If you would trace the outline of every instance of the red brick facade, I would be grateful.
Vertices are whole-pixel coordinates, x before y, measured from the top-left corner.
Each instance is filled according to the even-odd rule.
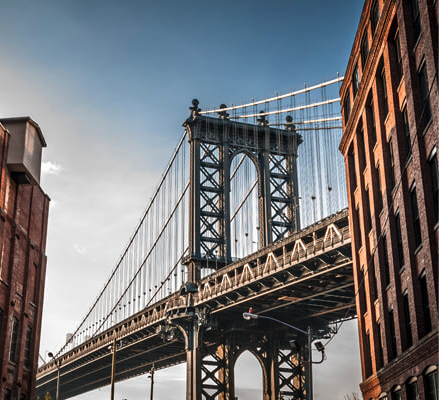
[[[49,200],[38,185],[19,184],[16,177],[12,177],[7,165],[7,160],[10,134],[0,122],[0,399],[34,399],[34,397],[40,335],[46,264],[45,250]]]
[[[357,310],[363,381],[360,386],[364,399],[437,399],[438,329],[438,241],[439,237],[438,200],[438,76],[438,0],[366,0],[340,93],[342,106],[344,133],[340,146],[345,159],[353,252]]]

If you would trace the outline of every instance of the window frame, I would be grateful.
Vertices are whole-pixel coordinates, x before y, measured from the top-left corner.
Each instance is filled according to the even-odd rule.
[[[19,322],[18,318],[14,317],[13,316],[11,328],[11,333],[8,358],[9,362],[16,364],[17,354],[18,339],[19,327]]]
[[[415,244],[415,250],[422,245],[422,232],[421,228],[420,221],[419,207],[417,198],[416,183],[414,182],[411,186],[409,191],[410,197],[411,208],[412,216],[413,229]]]
[[[367,28],[366,28],[363,33],[363,34],[360,47],[361,59],[363,71],[364,71],[365,67],[369,54],[369,48],[368,33]]]
[[[429,168],[431,181],[431,186],[433,201],[433,209],[436,220],[436,222],[439,222],[439,167],[438,163],[437,150],[435,146],[431,151],[429,156],[427,160]]]
[[[381,15],[380,11],[379,2],[378,0],[375,0],[373,4],[372,5],[370,14],[371,28],[373,37],[375,33],[378,26]]]
[[[399,34],[399,30],[398,28],[394,36],[393,40],[395,48],[396,57],[397,63],[398,78],[398,82],[402,82],[401,81],[404,75],[403,70],[402,58],[401,49],[400,38]]]
[[[427,68],[426,65],[425,58],[423,58],[417,70],[417,72],[419,87],[422,107],[420,116],[421,124],[421,131],[427,127],[432,119],[432,114],[429,88]]]
[[[357,60],[354,66],[352,74],[352,82],[353,96],[355,100],[356,95],[358,92],[359,87],[360,83],[360,77],[358,64],[358,60]]]
[[[381,84],[383,92],[383,101],[382,99],[383,109],[384,119],[386,119],[389,113],[388,95],[387,90],[387,83],[386,78],[385,67],[383,66],[380,72],[380,76]]]

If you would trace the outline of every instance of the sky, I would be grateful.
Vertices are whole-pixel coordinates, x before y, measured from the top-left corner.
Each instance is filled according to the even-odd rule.
[[[75,329],[97,295],[128,241],[182,133],[182,122],[188,117],[191,98],[198,98],[202,109],[223,103],[238,104],[299,88],[344,74],[363,4],[360,0],[306,1],[190,1],[38,0],[2,0],[0,6],[0,117],[29,115],[40,125],[48,145],[43,154],[41,185],[51,199],[46,253],[48,257],[40,354],[45,358],[48,351],[57,351],[65,341],[65,335]],[[343,399],[344,393],[359,392],[360,372],[356,320],[343,325],[341,331],[328,347],[328,360],[316,368],[314,384],[317,399]],[[155,397],[159,400],[184,398],[185,373],[183,365],[157,372]],[[249,355],[238,361],[249,368],[237,368],[237,386],[241,388],[239,400],[255,399],[257,367]],[[148,379],[144,376],[116,385],[116,399],[144,399]],[[77,399],[101,399],[109,397],[107,388],[81,396]]]

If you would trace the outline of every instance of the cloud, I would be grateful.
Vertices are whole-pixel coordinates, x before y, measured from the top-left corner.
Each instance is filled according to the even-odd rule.
[[[43,175],[59,175],[63,168],[60,164],[53,163],[49,161],[45,162],[43,162],[41,167],[41,171]]]
[[[77,253],[81,255],[84,255],[86,252],[87,251],[86,248],[81,246],[76,243],[74,243],[73,246]]]

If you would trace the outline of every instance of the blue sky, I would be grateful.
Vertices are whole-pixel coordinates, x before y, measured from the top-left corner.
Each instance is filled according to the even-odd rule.
[[[59,348],[67,332],[73,330],[94,299],[128,240],[182,132],[181,124],[188,115],[191,99],[197,96],[203,109],[220,103],[237,104],[302,87],[304,83],[316,83],[344,73],[363,5],[362,1],[221,1],[160,1],[4,0],[0,4],[0,116],[29,115],[40,124],[48,144],[44,152],[42,186],[52,199],[47,249],[48,261],[41,347],[41,354]],[[316,381],[316,393],[330,393],[333,399],[343,398],[342,394],[358,390],[359,376],[358,356],[351,356],[358,349],[354,322],[346,325],[344,336],[333,341],[334,357],[347,368],[345,384],[333,385],[331,371],[341,366],[327,368]],[[184,372],[177,370],[157,373],[176,387],[184,380]],[[131,390],[129,400],[144,392],[132,381],[120,386],[120,390]],[[157,390],[157,398],[163,400],[168,397]],[[340,359],[343,348],[350,356]],[[81,398],[101,398],[96,393]]]

